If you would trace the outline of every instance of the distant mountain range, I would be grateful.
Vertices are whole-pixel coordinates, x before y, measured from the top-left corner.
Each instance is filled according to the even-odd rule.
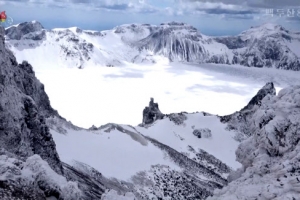
[[[70,28],[59,28],[47,30],[37,21],[26,22],[6,28],[6,44],[15,54],[18,61],[27,60],[33,65],[44,66],[62,66],[83,68],[87,66],[93,66],[97,65],[108,66],[113,66],[122,65],[128,63],[155,63],[164,58],[166,58],[170,61],[201,63],[237,64],[249,67],[269,67],[281,69],[300,71],[300,32],[292,32],[279,25],[271,24],[265,24],[261,26],[253,27],[236,36],[212,37],[204,35],[194,27],[184,23],[172,22],[158,25],[140,24],[131,24],[118,26],[111,30],[101,31],[94,31],[82,30],[76,27]]]

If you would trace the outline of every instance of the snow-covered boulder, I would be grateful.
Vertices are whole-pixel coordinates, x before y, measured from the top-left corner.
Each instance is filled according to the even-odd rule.
[[[208,138],[212,137],[211,130],[207,128],[203,128],[205,129],[195,129],[193,132],[194,135],[199,138]]]

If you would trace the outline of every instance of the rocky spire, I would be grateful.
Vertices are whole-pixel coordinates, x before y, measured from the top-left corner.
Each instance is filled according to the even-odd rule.
[[[152,124],[155,120],[160,119],[161,119],[165,116],[164,115],[159,109],[158,103],[154,103],[154,98],[150,98],[149,106],[144,108],[143,113],[143,123],[144,125],[148,124]]]

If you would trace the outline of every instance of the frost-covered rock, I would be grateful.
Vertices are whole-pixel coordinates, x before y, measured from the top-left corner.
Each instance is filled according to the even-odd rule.
[[[151,124],[155,121],[164,117],[164,115],[159,109],[158,103],[154,103],[154,99],[152,98],[151,97],[149,104],[149,106],[144,108],[143,113],[143,123],[144,125]]]
[[[187,118],[185,114],[186,113],[180,112],[182,113],[176,113],[166,114],[166,115],[169,119],[169,120],[173,122],[177,125],[181,125],[185,123],[183,122],[188,119]]]
[[[299,199],[300,187],[300,121],[300,86],[293,86],[281,90],[276,97],[268,95],[261,101],[261,106],[255,112],[252,117],[248,119],[250,127],[252,126],[253,133],[251,137],[241,143],[236,152],[237,160],[244,165],[241,171],[231,176],[233,181],[226,187],[221,190],[217,190],[214,197],[207,200],[224,200],[253,199],[274,200]]]
[[[73,182],[68,182],[66,178],[58,174],[52,170],[46,161],[42,160],[40,156],[34,155],[30,157],[24,162],[16,158],[10,157],[6,155],[0,155],[0,198],[3,200],[30,199],[34,199],[38,200],[43,199],[50,198],[50,197],[62,200],[66,200],[81,199],[81,192],[78,188],[77,183]]]
[[[195,129],[193,132],[194,135],[199,138],[210,138],[212,136],[211,131],[210,129],[206,128],[202,129]]]
[[[269,82],[258,91],[257,93],[244,108],[230,115],[222,116],[220,118],[221,122],[226,123],[227,123],[227,128],[231,130],[233,130],[232,129],[237,131],[236,140],[241,141],[252,135],[253,131],[251,125],[250,127],[249,122],[252,117],[254,113],[261,105],[261,101],[267,96],[275,96],[276,94],[276,90],[273,83]]]
[[[4,29],[0,27],[0,60],[1,64],[0,73],[0,133],[0,146],[10,152],[15,154],[24,159],[36,154],[40,155],[57,173],[62,174],[62,166],[58,155],[56,151],[55,144],[50,133],[45,121],[45,117],[59,115],[50,105],[48,97],[44,91],[44,87],[36,78],[31,66],[26,61],[19,65],[17,62],[11,51],[7,50],[4,43]]]

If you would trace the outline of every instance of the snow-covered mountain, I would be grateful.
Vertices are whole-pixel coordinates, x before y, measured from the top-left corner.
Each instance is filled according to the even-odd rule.
[[[300,44],[300,35],[294,32],[289,31],[278,25],[270,24],[265,24],[261,26],[252,28],[236,36],[224,37],[213,37],[207,36],[201,33],[194,27],[184,23],[172,22],[158,25],[140,24],[131,24],[119,26],[111,30],[103,31],[92,31],[82,30],[76,27],[45,30],[39,22],[34,21],[32,22],[26,22],[10,27],[6,29],[6,44],[15,54],[19,62],[26,60],[34,65],[38,65],[43,61],[45,67],[51,66],[52,68],[61,66],[70,67],[81,67],[98,65],[105,66],[114,66],[132,62],[137,63],[154,63],[166,59],[170,61],[176,61],[204,63],[239,64],[244,66],[265,67],[271,67],[290,70],[300,70],[300,52],[298,47]]]
[[[29,63],[25,61],[19,65],[11,51],[7,50],[4,43],[4,29],[1,28],[0,37],[1,67],[0,104],[1,112],[0,131],[1,135],[0,174],[0,196],[2,200],[23,199],[113,199],[144,199],[186,199],[203,199],[212,194],[213,190],[222,187],[227,184],[226,176],[237,166],[234,161],[233,152],[239,143],[232,138],[232,133],[225,130],[225,125],[220,122],[216,116],[206,120],[213,120],[220,125],[219,129],[203,124],[203,131],[201,126],[192,126],[198,120],[205,120],[205,116],[201,113],[185,117],[173,115],[164,118],[161,122],[165,123],[165,133],[171,134],[172,143],[164,144],[155,136],[156,130],[151,128],[152,123],[145,127],[133,127],[125,125],[109,124],[88,130],[77,127],[68,122],[57,113],[51,106],[48,97],[44,91],[44,87],[35,77],[35,73]],[[230,142],[224,144],[226,158],[212,152],[206,152],[211,148],[207,145],[200,149],[195,141],[202,143],[211,143],[211,145],[220,140],[226,140]],[[153,102],[150,106],[157,106]],[[190,128],[184,129],[185,125]],[[181,140],[182,144],[178,145]]]
[[[300,131],[299,127],[300,111],[299,107],[300,99],[300,86],[291,86],[280,91],[277,96],[269,95],[262,99],[260,106],[255,106],[254,112],[247,122],[253,132],[251,136],[246,141],[242,142],[236,152],[237,159],[243,166],[229,177],[229,185],[221,190],[215,191],[215,196],[207,200],[229,200],[252,199],[261,199],[284,200],[291,199],[295,200],[300,198],[300,143]]]
[[[183,199],[197,200],[202,199],[223,199],[227,200],[250,199],[299,199],[300,136],[299,131],[300,109],[300,86],[293,86],[281,90],[277,96],[273,83],[267,83],[251,100],[246,106],[239,111],[227,116],[216,116],[204,112],[163,114],[152,97],[148,106],[143,110],[142,123],[137,127],[111,123],[98,127],[94,126],[89,129],[80,128],[65,120],[51,106],[43,85],[36,78],[31,65],[27,62],[18,63],[12,52],[5,47],[4,29],[0,27],[0,159],[0,198],[4,200],[26,199],[87,200],[92,199],[111,200],[116,199],[131,200],[152,199],[156,200]],[[29,29],[40,29],[39,24],[24,29],[26,37],[33,37]],[[126,37],[126,32],[118,30],[124,37],[120,39],[129,43],[135,38]],[[41,36],[46,42],[45,35],[54,33],[41,30]],[[15,38],[19,38],[18,32],[13,32]],[[64,34],[65,30],[55,30]],[[99,35],[90,31],[89,34]],[[41,41],[39,35],[36,40]]]
[[[251,27],[250,29],[243,32],[237,36],[231,37],[223,37],[215,38],[215,40],[224,44],[230,49],[232,49],[234,56],[232,62],[234,65],[235,63],[247,66],[262,67],[272,67],[282,69],[292,70],[299,71],[300,61],[300,52],[299,48],[300,44],[300,38],[298,33],[290,31],[279,25],[271,24],[264,24],[264,25],[255,27]]]

